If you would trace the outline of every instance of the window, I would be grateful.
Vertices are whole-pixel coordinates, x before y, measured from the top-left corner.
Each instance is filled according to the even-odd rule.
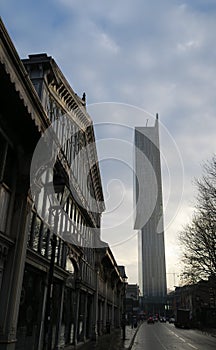
[[[6,153],[7,145],[6,141],[1,134],[0,132],[0,181],[4,180],[3,179],[4,170],[6,157],[7,151]]]
[[[11,147],[8,142],[0,132],[0,220],[0,231],[6,234],[7,225],[7,221],[9,210],[11,195],[14,178],[16,172],[14,171],[15,157],[14,153]]]
[[[28,246],[34,250],[39,252],[42,248],[42,243],[43,225],[42,220],[37,216],[35,212],[32,211],[30,221],[29,233],[28,238],[29,236],[28,245]]]
[[[66,269],[69,273],[74,274],[75,272],[75,270],[72,262],[68,255],[67,254],[66,263]]]
[[[8,189],[4,186],[2,185],[0,188],[0,219],[1,217],[0,224],[0,230],[1,232],[5,232],[6,228],[7,219],[7,215],[9,207],[10,197],[10,193]]]
[[[42,228],[42,222],[40,218],[38,217],[36,217],[34,229],[33,247],[33,248],[35,251],[39,251],[39,244]]]

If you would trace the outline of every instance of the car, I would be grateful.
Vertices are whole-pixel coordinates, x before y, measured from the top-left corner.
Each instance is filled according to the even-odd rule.
[[[160,321],[161,323],[165,323],[166,321],[166,317],[162,316],[161,318],[160,316]]]
[[[174,317],[170,317],[172,318],[169,318],[169,323],[174,323],[175,322],[175,318]]]
[[[151,315],[149,318],[148,316],[147,323],[150,324],[154,324],[154,319]]]

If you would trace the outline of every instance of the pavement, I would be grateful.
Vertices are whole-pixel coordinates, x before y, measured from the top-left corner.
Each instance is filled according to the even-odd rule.
[[[204,328],[200,330],[198,330],[198,331],[205,335],[208,335],[216,338],[216,328]]]
[[[134,343],[135,337],[139,328],[142,324],[143,323],[140,323],[137,328],[131,328],[131,326],[126,326],[125,333],[125,340],[123,340],[123,336],[122,331],[121,329],[117,329],[113,330],[110,334],[105,334],[98,337],[97,341],[88,341],[85,343],[79,343],[76,347],[72,346],[69,346],[64,349],[67,350],[131,350]],[[216,329],[205,329],[207,330],[198,331],[202,334],[208,335],[211,336],[216,337]]]
[[[79,350],[127,350],[125,349],[130,350],[132,347],[134,340],[136,334],[139,328],[139,324],[137,328],[131,328],[133,327],[127,325],[125,331],[125,340],[123,340],[123,336],[122,331],[121,329],[117,329],[113,330],[110,334],[105,334],[98,337],[97,341],[87,341],[86,343],[78,344],[76,347],[72,346],[65,348],[68,350],[78,349]]]

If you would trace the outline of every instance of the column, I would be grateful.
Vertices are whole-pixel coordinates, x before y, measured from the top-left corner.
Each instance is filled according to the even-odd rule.
[[[75,315],[74,332],[74,337],[73,342],[76,347],[77,344],[78,331],[79,323],[79,316],[80,300],[80,287],[78,286],[76,286],[76,308]]]
[[[103,326],[104,332],[108,332],[107,325],[107,279],[105,282],[105,293],[104,308],[103,322]]]
[[[58,323],[56,331],[56,350],[61,349],[62,349],[62,340],[61,336],[62,332],[62,315],[63,311],[64,295],[65,286],[63,285],[62,284],[61,296],[59,312],[58,319]]]
[[[99,318],[98,322],[99,330],[99,334],[100,336],[103,332],[103,303],[101,300],[99,303]]]
[[[46,284],[44,291],[43,302],[42,311],[42,315],[40,327],[39,342],[38,346],[38,350],[42,350],[43,344],[43,336],[45,320],[46,305],[47,295],[47,286]]]
[[[0,242],[0,290],[1,292],[2,278],[3,280],[4,266],[7,259],[8,251],[8,247],[4,244]]]
[[[115,284],[113,287],[112,293],[113,291],[112,300],[112,309],[111,324],[112,328],[116,327],[115,326],[114,321],[114,311],[115,297]]]
[[[30,205],[27,204],[27,193],[21,184],[19,190],[21,193],[17,194],[16,199],[16,203],[17,205],[13,214],[13,225],[12,229],[15,237],[20,239],[16,239],[16,243],[9,248],[7,261],[4,266],[4,275],[7,277],[2,280],[0,304],[0,350],[14,350],[16,342],[16,333],[20,300],[25,262],[27,242],[27,228],[26,221],[27,213],[30,209]]]
[[[97,331],[98,315],[98,285],[99,273],[97,269],[96,268],[95,277],[95,295],[94,293],[92,316],[93,314],[92,321],[92,339],[95,340],[97,339],[98,335]]]
[[[119,328],[121,325],[121,321],[122,309],[122,305],[121,294],[119,290],[117,290],[118,295],[117,296],[118,299],[116,312],[117,314],[117,327]]]
[[[84,318],[83,333],[83,339],[84,343],[86,341],[86,337],[87,323],[87,311],[88,297],[88,293],[86,293],[85,295],[85,299],[84,314]]]

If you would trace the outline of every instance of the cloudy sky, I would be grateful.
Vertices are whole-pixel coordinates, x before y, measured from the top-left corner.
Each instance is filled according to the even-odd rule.
[[[193,180],[201,175],[203,162],[212,157],[215,151],[216,81],[216,47],[215,43],[216,21],[216,0],[111,0],[107,1],[91,0],[45,0],[31,1],[1,0],[0,14],[21,58],[26,58],[28,54],[46,52],[54,58],[74,90],[81,96],[85,90],[87,97],[88,110],[94,121],[107,211],[103,217],[102,238],[110,243],[118,264],[125,265],[130,284],[138,282],[137,271],[137,232],[133,230],[133,138],[134,126],[153,126],[155,114],[159,112],[165,222],[166,257],[168,286],[173,287],[178,281],[180,255],[176,237],[184,224],[189,221],[193,209],[195,192]]]

